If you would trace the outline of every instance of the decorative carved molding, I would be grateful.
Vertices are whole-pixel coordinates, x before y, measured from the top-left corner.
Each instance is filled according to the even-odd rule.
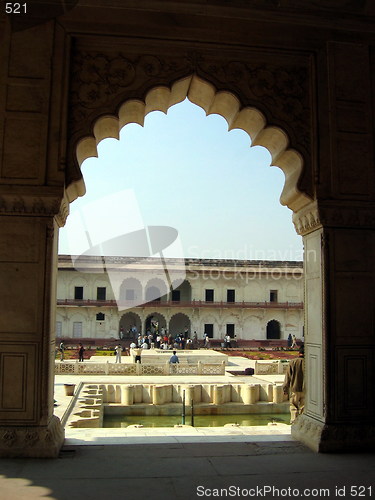
[[[14,194],[3,194],[0,195],[0,215],[14,215],[37,216],[54,216],[58,214],[63,217],[65,213],[65,208],[61,213],[61,200],[57,197],[53,196],[47,197],[43,197],[34,195]]]
[[[224,55],[219,58],[216,53],[192,51],[184,52],[179,56],[163,57],[159,55],[147,54],[136,57],[119,53],[90,52],[85,50],[76,52],[72,66],[70,104],[70,123],[73,133],[82,127],[82,122],[89,118],[91,111],[96,110],[109,113],[113,112],[113,101],[117,104],[129,98],[144,99],[144,93],[152,87],[161,85],[170,86],[173,81],[190,74],[197,74],[208,81],[213,81],[218,90],[226,90],[238,96],[244,106],[252,105],[266,112],[271,122],[273,118],[286,124],[293,121],[293,125],[298,131],[298,137],[305,149],[310,148],[310,97],[308,67],[308,61],[298,63],[291,57],[291,62],[282,64],[268,61],[260,63],[252,62],[248,54],[242,54],[245,60],[226,60]]]
[[[147,54],[139,56],[130,56],[118,52],[110,53],[84,50],[75,52],[71,72],[70,113],[70,128],[73,135],[84,127],[84,123],[91,117],[91,112],[95,110],[99,111],[95,118],[104,113],[108,114],[115,113],[118,104],[130,98],[144,99],[146,93],[151,87],[164,85],[168,86],[177,79],[195,72],[188,57],[171,57],[167,59],[151,54]]]
[[[66,194],[60,204],[60,209],[58,213],[55,218],[57,223],[59,227],[63,227],[65,224],[70,211],[69,206],[69,202],[66,196]]]
[[[300,150],[302,145],[304,151],[310,151],[311,144],[310,102],[309,76],[306,62],[297,64],[292,57],[290,62],[284,61],[284,65],[268,62],[257,63],[253,62],[244,62],[240,60],[221,63],[217,63],[202,59],[196,71],[204,78],[215,82],[216,88],[231,91],[238,96],[244,106],[253,106],[261,110],[266,116],[270,123],[275,123],[288,131],[288,135],[292,136],[291,129],[298,130],[298,139],[294,147]]]
[[[305,207],[300,211],[293,214],[293,221],[296,231],[300,235],[305,235],[322,227],[316,202],[314,202]]]
[[[297,233],[301,235],[305,235],[321,227],[330,228],[356,228],[371,229],[375,228],[375,205],[371,204],[365,204],[361,206],[342,206],[338,204],[330,206],[323,202],[318,205],[314,202],[293,215],[293,221]]]
[[[357,425],[345,424],[346,423],[327,424],[315,420],[306,415],[301,415],[296,420],[292,426],[292,436],[316,451],[324,452],[347,451],[352,450],[367,449],[372,450],[375,444],[375,424],[369,424],[365,425],[361,423]]]
[[[64,440],[64,430],[58,418],[54,415],[50,421],[48,426],[38,427],[4,426],[0,427],[0,457],[31,457],[35,458],[42,457],[50,457],[52,458],[57,456]]]

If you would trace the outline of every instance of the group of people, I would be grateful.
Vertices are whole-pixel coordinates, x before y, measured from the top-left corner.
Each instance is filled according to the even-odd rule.
[[[134,343],[133,342],[130,346],[131,352],[134,356],[134,362],[137,363],[141,363],[142,352],[143,348],[138,346]],[[169,363],[172,364],[177,364],[179,363],[179,359],[177,355],[177,351],[173,350],[172,356],[170,358]],[[120,362],[121,364],[121,350],[119,354],[118,353],[117,349],[116,352],[116,362]],[[119,356],[119,361],[117,361],[117,356]]]
[[[78,350],[78,354],[79,362],[83,362],[84,360],[84,354],[85,350],[82,344],[83,343],[79,343]],[[64,361],[65,350],[65,346],[63,340],[59,345],[60,361]]]
[[[190,336],[188,327],[185,327],[184,331],[173,335],[167,331],[167,329],[163,327],[159,327],[158,321],[153,319],[145,334],[138,333],[138,328],[134,325],[129,328],[128,333],[129,337],[133,339],[137,346],[144,349],[155,348],[168,350],[177,349],[195,349],[199,348],[199,344],[197,332],[195,330],[191,339]],[[225,335],[223,345],[224,348],[231,348],[233,339],[229,335]],[[204,332],[203,337],[203,348],[210,348],[210,338],[208,334]],[[124,328],[121,326],[119,333],[120,339],[124,339],[125,335]]]
[[[179,349],[193,349],[198,347],[198,339],[195,331],[193,338],[189,338],[189,332],[187,331],[179,333],[174,336],[163,329],[160,333],[153,333],[149,331],[144,335],[139,334],[135,342],[136,346],[145,349],[154,348],[166,350]]]
[[[197,332],[195,330],[193,336],[190,335],[188,325],[183,330],[176,334],[172,334],[164,327],[160,327],[159,323],[154,317],[150,322],[150,323],[145,334],[139,333],[138,328],[134,325],[127,329],[127,333],[130,338],[132,338],[137,347],[145,349],[155,348],[168,350],[179,349],[195,349],[199,348],[199,344]],[[207,349],[210,345],[210,337],[205,333],[203,337],[203,344]],[[125,338],[125,332],[123,327],[120,327],[119,334],[120,340]],[[229,334],[224,341],[230,344],[231,340]],[[231,345],[226,344],[228,348]]]
[[[135,338],[138,332],[137,326],[136,325],[132,325],[128,330],[127,333],[129,338]],[[123,327],[120,327],[119,336],[120,339],[122,340],[126,338],[126,335]]]

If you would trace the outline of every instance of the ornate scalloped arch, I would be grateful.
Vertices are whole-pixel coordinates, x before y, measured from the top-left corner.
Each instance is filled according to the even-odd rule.
[[[154,87],[147,94],[144,101],[135,99],[128,100],[121,105],[116,116],[110,115],[102,116],[96,120],[93,129],[93,135],[81,139],[77,145],[76,154],[79,167],[86,158],[98,156],[97,149],[99,142],[106,138],[114,138],[119,139],[119,132],[126,125],[130,123],[137,123],[142,126],[146,115],[152,111],[161,111],[166,113],[171,106],[183,101],[186,97],[193,103],[205,110],[206,114],[219,114],[228,122],[228,130],[237,129],[242,129],[249,135],[252,142],[252,146],[259,145],[264,147],[270,152],[273,165],[279,167],[285,175],[284,187],[280,197],[281,204],[288,206],[294,213],[311,203],[311,198],[299,190],[297,184],[303,169],[303,158],[298,151],[288,148],[289,140],[285,131],[278,127],[268,126],[264,115],[254,107],[241,107],[240,101],[233,93],[225,91],[219,91],[210,83],[195,75],[191,75],[175,82],[171,87],[163,86]],[[84,194],[85,190],[83,182],[78,181],[71,184],[67,189],[70,201]]]
[[[161,286],[165,287],[164,293],[168,293],[169,290],[167,281],[166,280],[159,277],[153,277],[149,279],[148,280],[144,285],[144,291],[145,291],[149,288],[154,286],[157,287]]]
[[[176,316],[184,316],[189,322],[191,321],[189,317],[186,313],[181,312],[177,312],[173,314],[172,313],[172,317],[171,315],[169,322],[170,321]]]
[[[165,314],[162,313],[158,311],[154,311],[152,312],[147,314],[144,320],[145,321],[147,321],[147,319],[154,316],[158,316],[164,319],[165,323],[168,324],[168,322],[166,318]]]
[[[125,316],[129,316],[131,315],[136,316],[140,323],[142,323],[142,320],[140,316],[137,312],[132,311],[128,311],[128,312],[123,313],[120,318],[120,322]]]
[[[144,289],[144,288],[141,282],[138,278],[130,277],[126,277],[121,283],[119,288],[120,296],[121,297],[126,298],[122,296],[124,295],[124,293],[127,289],[127,285],[129,284],[135,286],[133,285],[137,285],[138,290],[142,296]]]

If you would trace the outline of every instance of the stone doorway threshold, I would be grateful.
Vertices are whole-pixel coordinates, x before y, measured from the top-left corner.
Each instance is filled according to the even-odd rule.
[[[225,443],[256,442],[284,442],[286,443],[296,441],[291,437],[290,426],[277,424],[266,426],[254,426],[248,427],[244,426],[222,427],[197,427],[185,426],[170,428],[102,428],[65,428],[65,446],[108,445],[145,444],[199,443]]]

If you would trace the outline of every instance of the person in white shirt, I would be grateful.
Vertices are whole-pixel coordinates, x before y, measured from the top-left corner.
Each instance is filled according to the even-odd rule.
[[[119,345],[118,344],[115,348],[116,358],[115,363],[121,363],[122,347]]]

